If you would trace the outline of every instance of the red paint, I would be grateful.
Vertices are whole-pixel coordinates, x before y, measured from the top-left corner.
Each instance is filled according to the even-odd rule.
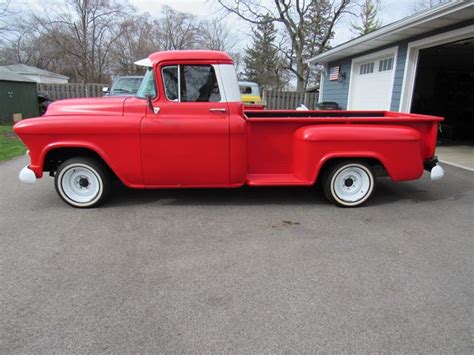
[[[201,50],[182,50],[180,51],[166,51],[156,52],[150,55],[149,58],[153,66],[166,62],[172,62],[175,64],[179,62],[192,62],[194,65],[198,62],[203,62],[203,64],[226,63],[233,64],[233,60],[227,53],[219,51]]]
[[[146,99],[113,97],[64,100],[51,104],[45,116],[21,121],[13,128],[30,150],[31,162],[30,167],[38,178],[42,176],[45,155],[52,149],[63,147],[79,147],[91,149],[100,155],[125,185],[136,188],[183,187],[235,187],[243,185],[310,185],[314,183],[322,166],[332,158],[373,158],[380,161],[394,181],[417,179],[422,175],[424,161],[433,157],[437,138],[437,126],[443,118],[394,112],[376,111],[287,111],[244,110],[242,104],[237,102],[219,102],[181,103],[167,101],[160,76],[162,65],[182,63],[203,64],[231,63],[231,58],[226,53],[207,51],[156,52],[150,56],[156,77],[158,96],[152,103],[161,108],[158,115],[148,109]],[[225,112],[209,112],[210,108],[225,109]]]

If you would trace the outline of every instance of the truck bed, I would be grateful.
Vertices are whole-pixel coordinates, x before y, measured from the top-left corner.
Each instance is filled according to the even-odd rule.
[[[322,165],[314,166],[319,163],[323,164],[325,159],[335,152],[340,152],[341,156],[368,157],[378,158],[374,152],[381,153],[380,156],[393,156],[390,160],[398,163],[385,165],[388,174],[395,181],[399,181],[417,178],[422,174],[423,160],[433,157],[435,149],[438,124],[443,118],[437,117],[387,111],[341,111],[245,110],[245,118],[248,124],[248,166],[247,185],[312,185]],[[411,172],[403,168],[404,162],[407,166],[418,167]],[[313,166],[307,171],[307,165]]]

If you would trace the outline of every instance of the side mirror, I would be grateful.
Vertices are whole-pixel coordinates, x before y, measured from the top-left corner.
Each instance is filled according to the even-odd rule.
[[[109,90],[109,88],[107,87],[103,87],[102,90],[103,93],[107,93]]]
[[[147,103],[147,107],[148,105],[149,110],[155,114],[158,114],[160,109],[159,107],[154,107],[152,102],[152,98],[150,94],[151,93],[146,93],[145,98],[146,96]]]

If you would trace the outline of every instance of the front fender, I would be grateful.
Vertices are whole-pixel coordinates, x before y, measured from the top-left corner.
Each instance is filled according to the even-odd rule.
[[[420,133],[415,129],[410,127],[379,124],[375,125],[365,124],[334,124],[332,125],[323,125],[305,126],[296,130],[294,134],[293,146],[294,170],[297,177],[315,182],[321,168],[327,161],[337,158],[369,158],[378,160],[384,167],[392,180],[397,181],[416,179],[423,174],[423,161],[421,153],[421,140]]]
[[[136,188],[142,188],[143,186],[141,174],[135,179],[129,179],[130,174],[121,167],[114,163],[115,160],[110,157],[101,147],[88,141],[76,140],[72,141],[59,141],[45,145],[44,147],[36,157],[31,156],[31,162],[29,167],[39,179],[42,176],[45,158],[50,151],[61,148],[82,148],[90,150],[94,152],[103,160],[122,183],[129,187]],[[136,179],[140,179],[138,185]],[[140,169],[138,173],[142,173]]]
[[[29,149],[31,157],[30,167],[38,178],[42,176],[44,160],[48,152],[56,148],[85,148],[93,151],[100,156],[122,182],[129,187],[144,188],[141,158],[140,135],[140,128],[141,114],[132,114],[126,118],[113,116],[95,116],[91,115],[77,116],[53,116],[24,120],[15,125],[15,132]]]

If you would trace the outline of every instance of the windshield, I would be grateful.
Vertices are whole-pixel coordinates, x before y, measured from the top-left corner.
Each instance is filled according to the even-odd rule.
[[[136,97],[141,98],[146,98],[148,93],[152,98],[156,97],[156,90],[154,77],[152,67],[148,68],[146,73],[139,87],[137,92]]]
[[[126,93],[135,94],[137,91],[141,83],[143,78],[141,77],[122,77],[117,80],[112,87],[111,91],[113,92],[120,93]]]

